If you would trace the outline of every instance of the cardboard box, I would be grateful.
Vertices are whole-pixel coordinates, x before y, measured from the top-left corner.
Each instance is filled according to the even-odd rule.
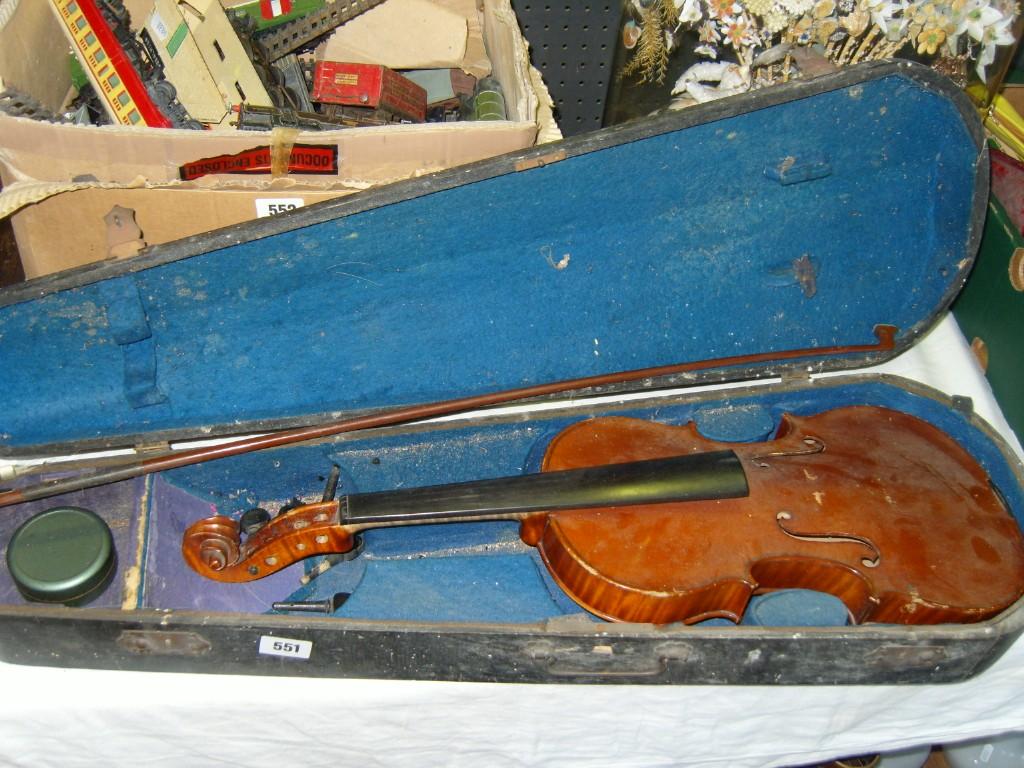
[[[237,222],[235,217],[211,221],[211,211],[240,211],[237,193],[228,204],[216,197],[224,190],[251,192],[244,207],[253,212],[257,193],[332,197],[482,159],[559,137],[539,74],[529,66],[527,48],[508,0],[486,0],[479,18],[467,21],[471,36],[476,25],[494,73],[503,84],[512,119],[496,123],[448,123],[357,128],[326,132],[301,132],[281,128],[270,132],[202,131],[52,124],[0,114],[0,217],[11,215],[27,275],[37,276],[87,263],[105,254],[106,226],[95,215],[95,201],[111,199],[96,190],[191,190],[192,195],[130,195],[148,244],[165,241],[153,233],[164,230],[173,239],[196,231],[197,222],[208,228]],[[47,2],[16,0],[3,5],[0,14],[0,78],[5,86],[28,92],[51,110],[61,104],[71,85],[64,55],[68,45]],[[145,18],[146,0],[127,1],[136,24]]]
[[[27,280],[54,273],[72,266],[91,263],[110,258],[111,245],[105,218],[116,206],[134,211],[134,221],[140,231],[138,247],[119,251],[122,257],[134,255],[142,245],[158,244],[349,194],[346,190],[258,190],[236,189],[211,190],[188,188],[139,188],[131,189],[88,188],[57,194],[24,208],[11,219]],[[74,222],[69,226],[57,225],[70,217]]]

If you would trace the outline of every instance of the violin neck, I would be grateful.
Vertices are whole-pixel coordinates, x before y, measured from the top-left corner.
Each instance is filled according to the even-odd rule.
[[[350,495],[341,500],[341,524],[354,529],[403,525],[466,521],[484,519],[519,519],[532,512],[742,497],[748,494],[746,478],[741,462],[732,450],[723,450],[657,459],[470,482]]]

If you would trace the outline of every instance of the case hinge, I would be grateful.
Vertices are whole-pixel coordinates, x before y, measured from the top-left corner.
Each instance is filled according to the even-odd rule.
[[[518,172],[545,166],[563,160],[567,157],[565,150],[557,150],[557,151],[542,155],[528,158],[521,159],[515,163],[515,170]]]
[[[154,442],[137,444],[132,448],[136,453],[155,454],[169,453],[171,449],[171,443],[168,441],[156,441]]]
[[[811,372],[805,368],[795,368],[791,369],[783,370],[780,377],[783,384],[805,384],[811,381]]]

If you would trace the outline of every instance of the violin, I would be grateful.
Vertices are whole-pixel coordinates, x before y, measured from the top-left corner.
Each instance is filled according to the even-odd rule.
[[[303,558],[352,550],[359,532],[376,527],[492,519],[519,520],[521,540],[536,548],[557,584],[585,610],[609,620],[663,624],[722,617],[739,622],[752,595],[782,588],[804,588],[829,593],[844,601],[853,623],[936,624],[978,622],[1002,612],[1024,594],[1024,536],[983,467],[944,431],[911,415],[877,406],[849,406],[809,416],[784,415],[773,439],[751,443],[726,443],[702,437],[693,422],[679,427],[622,416],[579,421],[560,432],[547,446],[540,474],[349,496],[296,506],[244,532],[238,520],[220,514],[189,526],[181,545],[185,561],[197,572],[216,581],[239,582],[261,578]]]

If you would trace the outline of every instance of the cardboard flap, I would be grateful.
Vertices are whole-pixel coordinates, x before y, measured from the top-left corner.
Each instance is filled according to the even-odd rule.
[[[963,95],[928,70],[905,63],[876,63],[578,137],[153,248],[130,260],[91,266],[8,290],[0,314],[0,387],[7,398],[0,430],[9,452],[28,453],[68,446],[129,444],[154,437],[235,433],[283,423],[311,423],[331,415],[688,361],[723,358],[727,364],[705,371],[637,382],[635,388],[779,375],[786,367],[817,371],[875,363],[904,349],[943,312],[966,278],[976,249],[987,191],[987,157],[976,117]],[[119,335],[104,280],[118,279],[120,301],[138,295],[128,314],[149,336]],[[895,326],[893,349],[878,350],[877,327]]]

